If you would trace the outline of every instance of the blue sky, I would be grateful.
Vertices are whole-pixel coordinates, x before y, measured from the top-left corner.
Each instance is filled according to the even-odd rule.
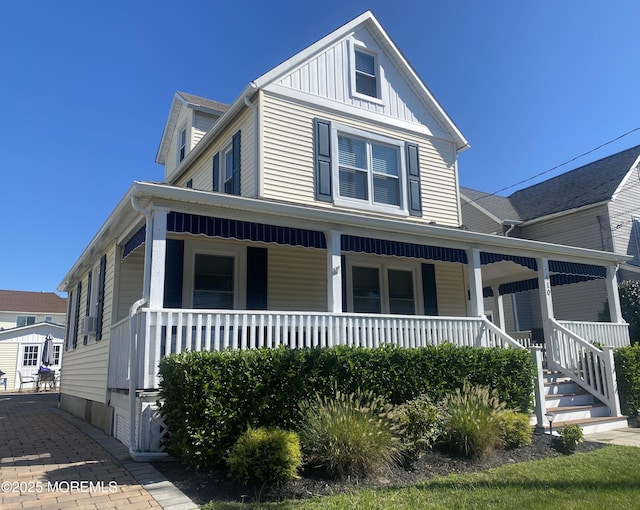
[[[162,181],[163,168],[153,163],[174,91],[181,90],[230,104],[249,82],[369,8],[472,145],[459,158],[460,185],[494,192],[537,175],[639,127],[640,38],[637,34],[640,3],[631,0],[607,2],[588,0],[483,1],[453,0],[335,1],[313,2],[282,0],[231,2],[146,0],[97,2],[33,0],[29,2],[0,2],[0,171],[3,179],[0,189],[0,289],[53,292],[134,179]],[[640,143],[639,130],[586,156],[525,184],[528,185]]]

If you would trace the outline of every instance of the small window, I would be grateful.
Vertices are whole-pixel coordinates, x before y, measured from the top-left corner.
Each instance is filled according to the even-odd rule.
[[[17,316],[16,323],[17,327],[23,327],[29,325],[35,324],[36,320],[36,316]]]
[[[179,139],[179,162],[183,161],[186,155],[186,151],[187,135],[186,129],[182,129],[180,132]]]
[[[23,351],[23,361],[22,365],[26,367],[31,366],[38,366],[38,356],[39,346],[35,345],[25,345]]]
[[[53,323],[53,317],[51,316],[45,316],[45,322],[51,323],[52,321]]]
[[[377,67],[376,56],[358,49],[354,49],[355,61],[355,72],[356,92],[370,97],[379,98],[378,90]]]
[[[56,365],[60,365],[61,355],[61,348],[62,346],[58,344],[59,345],[54,345],[53,358],[53,364]]]
[[[193,180],[191,179],[189,179],[186,184],[186,188],[193,188]]]

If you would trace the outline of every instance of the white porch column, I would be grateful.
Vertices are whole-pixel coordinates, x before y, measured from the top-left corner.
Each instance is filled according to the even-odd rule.
[[[166,248],[167,216],[169,212],[169,208],[159,207],[154,207],[151,212],[152,218],[151,262],[149,290],[149,307],[155,309],[162,308],[164,303],[165,268]]]
[[[478,317],[484,316],[484,305],[483,298],[482,279],[480,257],[480,249],[475,248],[467,250],[468,264],[468,276],[470,291],[471,316]]]
[[[622,316],[620,304],[616,271],[617,270],[616,266],[609,266],[607,269],[607,278],[606,283],[608,300],[609,304],[610,318],[611,323],[623,323],[625,322]]]
[[[330,231],[325,233],[327,245],[327,311],[334,313],[341,313],[343,308],[342,297],[342,278],[343,272],[341,254],[341,236],[340,232]]]
[[[554,318],[553,306],[549,268],[549,260],[546,258],[537,258],[538,270],[539,294],[540,300],[541,316],[543,324],[544,338],[548,353],[547,360],[548,368],[552,368],[553,360],[555,356],[553,352],[552,329],[549,320]]]
[[[504,303],[503,296],[499,294],[499,287],[497,286],[492,287],[496,309],[497,325],[504,331],[506,331],[505,317],[504,310]]]

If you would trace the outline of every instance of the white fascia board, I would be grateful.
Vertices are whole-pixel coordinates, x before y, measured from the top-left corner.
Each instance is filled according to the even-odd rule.
[[[433,110],[440,122],[453,138],[458,153],[470,147],[469,143],[408,62],[377,20],[371,11],[366,12],[304,49],[253,81],[257,87],[261,89],[271,84],[301,65],[318,53],[344,39],[350,36],[359,26],[367,24],[373,29],[372,33],[385,47],[391,59],[396,61],[400,70],[408,77],[418,95],[429,110]]]
[[[181,203],[188,205],[201,207],[204,212],[213,208],[226,209],[229,218],[236,218],[233,211],[242,211],[250,213],[252,218],[272,216],[281,218],[281,224],[290,224],[293,219],[299,222],[306,222],[307,228],[317,229],[330,229],[352,234],[358,231],[372,235],[371,231],[383,232],[391,239],[398,239],[398,235],[409,236],[424,244],[426,238],[436,240],[442,245],[463,249],[478,248],[484,251],[531,257],[558,257],[563,260],[599,265],[606,264],[617,264],[633,257],[614,253],[530,240],[492,235],[427,224],[409,219],[398,220],[380,216],[365,216],[347,211],[330,208],[318,208],[294,204],[269,201],[144,182],[135,182],[134,187],[134,195],[151,199],[165,199],[173,204],[163,203],[162,205],[174,207]],[[317,223],[312,226],[308,222]]]
[[[640,156],[639,156],[634,162],[629,170],[625,175],[625,176],[619,184],[613,194],[611,198],[612,201],[616,199],[618,195],[622,190],[629,180],[637,171],[640,175]]]
[[[173,182],[181,176],[189,167],[192,163],[209,145],[215,138],[233,119],[242,108],[246,107],[244,101],[245,97],[251,99],[256,92],[256,85],[252,82],[246,86],[244,90],[240,94],[214,124],[210,130],[206,133],[193,149],[188,152],[186,156],[168,177],[166,182]]]
[[[477,209],[481,213],[485,215],[495,222],[499,225],[502,225],[503,220],[499,218],[478,204],[477,201],[472,200],[470,197],[466,196],[463,192],[459,192],[459,196],[466,201],[467,205],[469,205]]]
[[[169,133],[173,132],[176,123],[179,116],[179,111],[182,106],[188,106],[188,103],[175,91],[172,104],[163,132],[155,160],[156,163],[164,165],[166,156],[170,142],[170,137]]]
[[[262,90],[270,95],[287,100],[292,100],[318,110],[324,110],[335,114],[346,115],[360,121],[364,119],[381,127],[386,128],[390,126],[404,131],[410,134],[415,134],[420,136],[424,135],[451,143],[456,142],[447,132],[434,132],[426,126],[421,124],[415,124],[399,119],[392,118],[372,111],[366,110],[347,104],[337,102],[333,100],[312,95],[299,90],[293,89],[275,83],[265,86]]]
[[[135,187],[135,182],[119,202],[84,250],[58,286],[57,289],[60,292],[68,292],[69,285],[74,279],[79,271],[84,267],[89,267],[95,264],[97,258],[102,254],[105,249],[113,240],[118,238],[120,232],[128,227],[130,222],[139,214],[131,207],[131,200]],[[132,217],[128,218],[127,213]]]
[[[547,221],[555,219],[560,217],[578,212],[581,212],[593,208],[608,204],[609,200],[605,200],[600,202],[570,209],[547,215],[539,217],[524,221],[518,227],[524,227],[538,223],[543,221]]]

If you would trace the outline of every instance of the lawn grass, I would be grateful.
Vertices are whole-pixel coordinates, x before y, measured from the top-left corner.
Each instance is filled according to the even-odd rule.
[[[640,448],[617,446],[609,446],[599,450],[540,461],[503,466],[486,472],[435,478],[427,482],[409,487],[398,489],[365,490],[352,493],[303,500],[248,504],[211,502],[203,507],[207,510],[261,508],[277,510],[301,510],[408,509],[533,509],[567,509],[601,509],[614,510],[639,508],[640,501]]]

